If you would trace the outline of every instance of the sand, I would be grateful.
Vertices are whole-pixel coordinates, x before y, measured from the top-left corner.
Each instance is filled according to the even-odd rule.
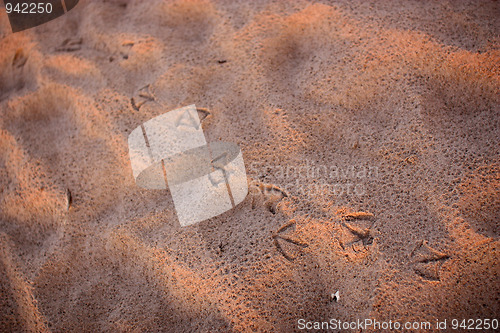
[[[0,11],[0,332],[299,332],[299,321],[353,321],[370,318],[382,321],[428,321],[477,318],[499,318],[500,115],[500,6],[498,1],[292,1],[82,1],[66,15],[38,27],[12,34],[4,9]],[[251,189],[247,198],[233,210],[192,226],[180,227],[169,191],[142,189],[135,184],[128,155],[127,136],[135,127],[158,115],[192,103],[211,112],[201,123],[208,141],[236,142],[242,150]],[[330,296],[339,290],[338,301]]]

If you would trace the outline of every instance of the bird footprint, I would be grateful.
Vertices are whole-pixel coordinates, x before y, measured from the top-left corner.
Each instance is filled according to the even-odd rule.
[[[340,234],[345,237],[337,237],[340,246],[344,250],[349,247],[355,252],[360,252],[356,249],[355,245],[361,244],[364,251],[368,250],[366,246],[372,245],[374,241],[374,234],[372,227],[375,222],[375,217],[372,213],[366,212],[351,212],[349,213],[341,212],[342,219],[339,223],[343,229]],[[347,237],[345,234],[346,228],[349,233]]]
[[[16,68],[22,68],[26,63],[28,59],[28,58],[25,54],[22,48],[19,48],[16,52],[12,61],[12,66]]]
[[[288,230],[294,227],[296,223],[295,220],[291,220],[282,226],[275,232],[272,235],[273,242],[278,252],[283,255],[284,258],[290,261],[296,260],[297,256],[293,256],[289,254],[284,248],[281,242],[286,242],[293,246],[294,245],[300,248],[307,248],[309,245],[305,242],[299,239],[282,234]]]
[[[249,192],[252,198],[252,209],[255,209],[259,204],[265,206],[271,213],[276,214],[277,210],[277,206],[282,199],[289,195],[282,189],[275,185],[262,183],[257,181],[250,182]]]
[[[83,38],[68,38],[63,41],[63,42],[57,49],[56,47],[56,51],[65,52],[72,52],[80,50],[83,42]]]
[[[153,94],[150,89],[150,85],[149,84],[145,86],[139,89],[139,90],[135,96],[131,98],[131,104],[134,110],[139,111],[142,106],[146,103],[155,100],[155,96]]]
[[[414,258],[412,260],[413,268],[416,274],[427,280],[436,281],[440,281],[439,272],[443,261],[449,259],[449,255],[445,253],[439,251],[429,246],[427,241],[419,241],[413,251],[410,254],[410,258]]]

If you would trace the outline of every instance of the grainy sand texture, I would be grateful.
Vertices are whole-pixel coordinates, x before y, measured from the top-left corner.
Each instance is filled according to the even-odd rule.
[[[500,5],[498,1],[277,1],[186,0],[170,1],[81,1],[75,8],[57,19],[28,30],[12,33],[4,7],[0,8],[0,332],[301,332],[299,322],[365,320],[412,322],[434,322],[455,319],[500,319],[500,240]],[[230,141],[241,147],[250,186],[247,198],[232,210],[192,226],[180,227],[170,191],[141,189],[134,183],[126,139],[133,129],[155,116],[191,104],[201,107],[202,125],[207,141]],[[361,331],[385,331],[368,327]]]

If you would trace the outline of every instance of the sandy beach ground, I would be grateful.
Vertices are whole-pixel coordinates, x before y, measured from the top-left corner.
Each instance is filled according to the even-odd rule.
[[[447,320],[449,329],[453,319],[500,319],[499,235],[500,197],[500,5],[498,1],[164,1],[82,1],[67,14],[35,28],[13,34],[4,8],[0,8],[0,332],[301,332],[299,321],[364,320],[432,323]],[[192,103],[210,112],[201,124],[208,141],[235,142],[242,150],[251,192],[235,209],[195,225],[180,227],[169,191],[141,189],[134,183],[126,139],[133,129],[157,115]],[[364,331],[383,331],[367,326]],[[339,300],[330,296],[339,290]]]

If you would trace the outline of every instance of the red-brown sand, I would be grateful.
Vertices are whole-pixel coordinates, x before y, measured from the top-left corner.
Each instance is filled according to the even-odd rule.
[[[38,27],[13,34],[3,7],[0,11],[0,332],[300,332],[300,322],[365,320],[432,323],[457,319],[499,319],[500,115],[500,5],[498,1],[207,1],[81,1],[74,9],[59,18]],[[139,189],[134,182],[128,154],[127,137],[132,130],[152,117],[192,103],[211,112],[202,125],[208,141],[231,141],[241,146],[251,187],[249,196],[233,210],[195,225],[180,228],[169,191]],[[67,189],[71,192],[72,202],[68,210]],[[383,331],[368,327],[362,331]],[[339,290],[339,300],[331,297]]]

